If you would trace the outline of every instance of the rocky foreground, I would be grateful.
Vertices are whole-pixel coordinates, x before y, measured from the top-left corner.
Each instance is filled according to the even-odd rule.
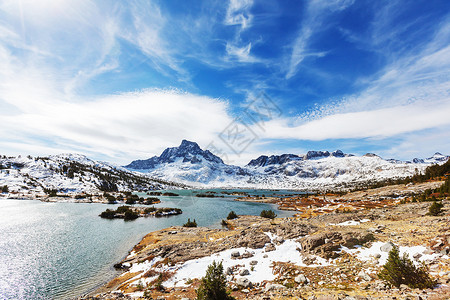
[[[439,216],[427,216],[429,202],[400,204],[395,206],[342,213],[330,213],[307,218],[289,218],[272,220],[254,216],[243,216],[229,222],[229,229],[218,229],[173,227],[148,234],[116,268],[123,268],[123,274],[96,291],[97,295],[85,299],[195,299],[195,290],[199,285],[199,280],[205,273],[206,267],[214,260],[223,262],[229,287],[236,299],[450,299],[450,200],[444,202],[444,213]],[[400,252],[406,252],[415,262],[427,264],[431,274],[439,283],[436,288],[424,290],[411,289],[406,286],[392,288],[378,278],[377,273],[387,258],[387,254],[394,244],[400,247]]]

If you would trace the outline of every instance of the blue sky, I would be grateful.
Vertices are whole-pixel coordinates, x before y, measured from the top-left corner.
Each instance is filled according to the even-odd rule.
[[[437,151],[450,155],[450,1],[365,1],[335,0],[299,1],[168,1],[2,0],[0,5],[0,147],[2,154],[23,154],[42,155],[70,152],[84,153],[90,157],[122,164],[138,158],[147,158],[160,153],[166,147],[178,145],[182,139],[192,140],[220,155],[229,163],[242,164],[261,154],[304,153],[309,150],[340,150],[356,154],[375,152],[386,158],[410,159],[430,156]],[[248,130],[249,143],[233,144],[223,136],[234,125]],[[259,123],[247,113],[261,108],[261,96],[278,109],[276,114],[264,117]]]

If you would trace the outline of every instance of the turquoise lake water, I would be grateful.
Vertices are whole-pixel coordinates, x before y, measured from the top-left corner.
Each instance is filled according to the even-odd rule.
[[[166,218],[141,218],[131,221],[101,219],[98,215],[107,208],[112,208],[119,205],[88,203],[48,203],[30,200],[0,200],[0,299],[70,299],[92,290],[118,274],[113,268],[113,264],[121,260],[136,243],[147,233],[175,225],[181,225],[186,222],[187,218],[196,219],[199,226],[220,227],[220,222],[232,209],[238,214],[258,215],[264,209],[274,209],[279,216],[290,216],[291,212],[277,210],[274,205],[232,201],[236,197],[218,198],[196,198],[191,191],[175,191],[183,196],[175,197],[158,197],[163,201],[155,207],[177,207],[183,209],[183,214]],[[285,194],[290,192],[282,191],[265,191],[260,194]]]

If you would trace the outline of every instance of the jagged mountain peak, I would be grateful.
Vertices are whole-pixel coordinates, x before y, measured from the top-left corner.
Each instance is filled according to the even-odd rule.
[[[125,167],[129,169],[142,170],[149,169],[153,169],[162,164],[170,164],[181,160],[182,163],[187,163],[196,164],[205,161],[218,164],[224,164],[222,159],[212,153],[208,150],[202,150],[199,145],[195,142],[190,141],[183,139],[179,147],[174,147],[166,148],[159,157],[155,156],[146,160],[135,160]]]
[[[328,151],[308,151],[307,154],[301,156],[294,154],[270,155],[272,156],[262,155],[257,158],[250,161],[246,166],[249,167],[264,167],[270,165],[276,165],[276,164],[280,165],[290,161],[317,159],[328,157],[340,157],[353,156],[349,154],[345,154],[342,150],[337,150],[331,153]]]
[[[278,164],[282,164],[292,160],[296,160],[301,159],[298,155],[292,154],[283,154],[281,155],[272,155],[270,156],[262,155],[257,158],[250,161],[246,166],[249,167],[264,167],[270,165]]]
[[[180,148],[191,148],[200,149],[199,145],[195,142],[189,141],[185,139],[183,139],[179,147]]]
[[[362,156],[364,157],[368,157],[381,158],[379,155],[372,153],[367,153]]]

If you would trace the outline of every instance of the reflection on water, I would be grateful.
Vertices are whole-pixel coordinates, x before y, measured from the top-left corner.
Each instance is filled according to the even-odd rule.
[[[188,218],[195,219],[200,226],[220,227],[220,221],[233,209],[237,214],[251,214],[258,215],[262,209],[274,209],[273,205],[232,201],[233,197],[221,198],[194,198],[191,191],[182,191],[180,197],[161,197],[162,203],[154,206],[159,207],[180,207],[184,214],[167,218],[140,218],[134,221],[112,220],[101,219],[98,215],[107,208],[117,207],[117,205],[68,203],[45,203],[37,201],[15,200],[0,200],[0,299],[65,299],[77,296],[92,289],[110,279],[116,274],[112,265],[121,259],[146,233],[175,225],[182,225]],[[288,216],[291,212],[277,211],[278,216]]]

